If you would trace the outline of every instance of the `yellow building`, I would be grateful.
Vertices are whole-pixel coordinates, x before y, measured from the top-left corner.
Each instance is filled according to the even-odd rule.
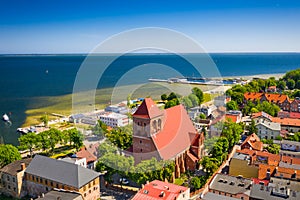
[[[257,166],[253,165],[251,165],[251,158],[249,155],[240,153],[235,153],[233,157],[231,158],[229,166],[229,175],[236,176],[242,175],[244,178],[258,178],[258,173],[259,169]]]
[[[76,192],[82,195],[83,199],[88,200],[95,200],[100,198],[100,188],[99,173],[75,164],[59,160],[52,159],[47,157],[36,155],[31,162],[25,171],[26,189],[28,195],[32,197],[36,197],[41,195],[55,188],[58,189],[62,189],[68,191]]]

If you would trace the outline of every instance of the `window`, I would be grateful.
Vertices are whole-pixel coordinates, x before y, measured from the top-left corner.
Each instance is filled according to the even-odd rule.
[[[140,140],[140,145],[142,142],[142,140]]]
[[[49,190],[47,186],[45,189],[47,192]]]
[[[50,185],[53,186],[53,182],[51,180]]]
[[[46,186],[48,183],[48,181],[46,179],[45,182]]]
[[[17,192],[17,191],[15,186],[13,190],[15,191],[13,192]]]
[[[12,178],[13,182],[15,182],[15,177]]]

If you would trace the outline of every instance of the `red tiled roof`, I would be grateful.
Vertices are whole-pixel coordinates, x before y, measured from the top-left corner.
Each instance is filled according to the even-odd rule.
[[[230,120],[235,123],[237,123],[238,119],[238,116],[236,115],[226,114],[225,116],[226,120],[230,121]]]
[[[190,133],[198,134],[197,132],[193,125],[193,124],[188,115],[186,111],[182,105],[179,105],[172,107],[165,110],[165,121],[163,129],[155,135],[152,135],[152,139],[161,157],[165,160],[172,158],[186,150],[190,148],[191,142]]]
[[[282,177],[281,176],[285,178],[291,178],[292,175],[296,172],[297,175],[300,174],[300,170],[290,168],[278,167],[277,166],[277,170],[276,170],[274,175],[278,177]]]
[[[274,173],[276,168],[276,166],[269,165],[265,164],[259,164],[258,177],[258,179],[266,179],[267,177],[267,173],[269,170],[271,177]]]
[[[295,158],[288,156],[282,156],[281,159],[281,161],[286,163],[300,165],[300,159],[299,158]]]
[[[246,92],[248,93],[244,93],[244,98],[247,100],[251,100],[252,101],[256,100],[260,100],[263,95],[263,93],[253,92]]]
[[[298,112],[290,112],[289,115],[290,118],[300,119],[300,113]]]
[[[268,152],[257,151],[248,149],[243,149],[241,150],[240,150],[235,151],[241,153],[245,154],[250,155],[252,159],[252,161],[256,161],[257,157],[258,156],[263,157],[267,157],[268,159],[268,163],[266,164],[271,165],[277,166],[279,164],[280,160],[280,155],[274,154],[272,154]]]
[[[133,115],[135,117],[146,118],[151,119],[158,116],[163,115],[164,112],[158,108],[151,98],[145,98],[141,105],[140,105],[136,111]]]
[[[286,99],[289,100],[288,96],[283,94],[274,94],[264,93],[250,92],[246,92],[248,93],[244,93],[244,97],[247,101],[248,100],[254,101],[259,100],[263,97],[265,97],[267,101],[275,103],[283,103]]]
[[[273,117],[272,120],[272,122],[280,123],[281,125],[290,126],[300,126],[300,119],[289,118],[285,118]]]
[[[95,156],[86,149],[86,147],[82,147],[76,154],[77,157],[82,158],[86,158],[86,162],[88,163],[93,162],[97,160],[97,157]]]
[[[258,112],[260,113],[253,113],[252,115],[252,119],[254,118],[263,117],[263,116],[270,119],[273,122],[280,123],[281,125],[288,126],[300,126],[300,119],[296,118],[287,118],[273,117],[269,115],[268,114],[263,112]]]
[[[243,148],[246,144],[250,144],[248,145],[254,150],[262,151],[263,149],[263,144],[260,140],[258,136],[254,133],[252,134],[246,138],[244,142],[241,144],[241,148]]]
[[[253,183],[255,184],[259,184],[264,183],[265,187],[266,186],[270,183],[269,182],[268,180],[264,180],[256,178],[252,178]]]
[[[156,180],[153,181],[145,185],[132,199],[133,200],[173,200],[179,196],[180,194],[181,193],[187,191],[189,188],[169,183]],[[164,193],[164,196],[161,196],[162,192]]]

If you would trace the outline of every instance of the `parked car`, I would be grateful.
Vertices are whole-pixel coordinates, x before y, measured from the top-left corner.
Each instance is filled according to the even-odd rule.
[[[124,185],[130,184],[129,183],[129,181],[125,178],[120,178],[120,183]]]

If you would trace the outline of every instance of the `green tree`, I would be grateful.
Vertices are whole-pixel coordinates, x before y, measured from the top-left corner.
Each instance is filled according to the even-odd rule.
[[[193,177],[190,182],[190,184],[192,187],[193,188],[196,190],[201,188],[202,187],[201,182],[199,177]]]
[[[295,84],[295,88],[298,89],[300,89],[300,80],[297,80]]]
[[[269,152],[273,154],[279,154],[280,149],[280,145],[276,144],[270,144],[270,146],[269,144],[267,148],[268,152]]]
[[[285,90],[286,86],[286,82],[284,80],[280,80],[278,83],[277,87],[282,90]]]
[[[211,158],[207,156],[204,156],[200,162],[199,163],[202,167],[205,172],[209,174],[207,175],[211,175],[217,170],[220,163],[219,162],[216,158]]]
[[[204,99],[204,96],[202,90],[197,87],[193,87],[195,88],[192,88],[192,94],[196,95],[198,99],[198,104],[199,106],[202,102],[203,104]]]
[[[175,92],[171,92],[167,98],[168,101],[175,99],[176,99],[180,96],[179,95],[174,93]]]
[[[119,127],[114,129],[110,132],[106,134],[107,140],[108,138],[110,142],[119,148],[123,149],[124,150],[128,149],[132,144],[132,130],[127,127],[133,127],[131,126],[125,127]]]
[[[42,149],[43,151],[47,150],[50,146],[49,135],[49,131],[44,131],[40,133],[36,136],[37,148]]]
[[[17,148],[12,145],[8,144],[0,144],[0,168],[17,160],[21,160],[21,156]]]
[[[99,137],[102,138],[109,132],[108,129],[107,125],[103,122],[100,120],[99,119],[97,123],[92,129],[93,133]]]
[[[162,94],[161,96],[161,100],[164,101],[166,101],[168,98],[167,94]]]
[[[189,98],[189,97],[186,96],[182,98],[182,101],[185,107],[188,109],[192,107],[193,107],[193,103],[192,102]]]
[[[128,94],[127,97],[127,106],[130,107],[131,103],[131,94]]]
[[[232,101],[229,101],[226,105],[227,110],[239,110],[238,105],[236,102],[231,100]]]
[[[258,130],[256,126],[255,122],[252,118],[251,122],[248,127],[248,132],[249,130],[248,135],[254,134],[253,133],[257,134]]]
[[[77,129],[73,129],[71,133],[70,134],[70,139],[73,145],[76,149],[77,152],[83,145],[83,141],[84,137],[83,136]]]
[[[61,132],[62,131],[56,130],[58,129],[51,128],[51,129],[47,131],[49,138],[49,144],[51,148],[51,152],[54,152],[55,147],[58,143],[63,141],[63,136]]]
[[[295,85],[295,81],[292,79],[288,79],[287,82],[287,86],[290,90],[294,89]]]
[[[39,119],[43,122],[43,123],[46,128],[48,125],[49,119],[47,114],[46,114],[44,115]]]
[[[170,100],[166,103],[164,107],[165,109],[173,107],[177,105],[179,105],[180,102],[179,101],[176,97],[175,99]]]
[[[28,133],[25,135],[23,135],[19,137],[20,149],[28,149],[30,153],[30,156],[32,156],[33,152],[33,148],[37,146],[37,137],[35,133]]]
[[[202,119],[206,119],[206,115],[204,113],[200,113],[199,118]]]
[[[191,100],[193,107],[200,105],[199,104],[199,99],[195,94],[191,94],[189,96],[188,94],[188,98]]]

